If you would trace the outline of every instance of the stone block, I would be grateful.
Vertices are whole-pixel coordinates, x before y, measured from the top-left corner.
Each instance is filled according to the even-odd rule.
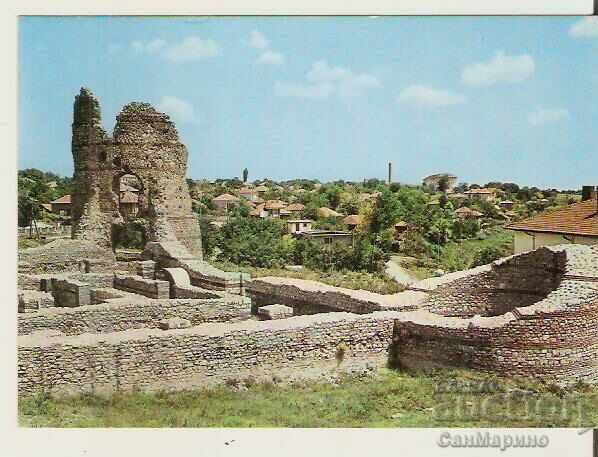
[[[257,313],[259,318],[265,320],[271,320],[288,318],[293,316],[293,308],[291,307],[279,304],[274,304],[263,306],[258,308]]]
[[[22,313],[36,311],[40,309],[49,307],[50,306],[54,306],[54,299],[51,294],[39,291],[29,290],[25,290],[18,293],[18,312]]]
[[[175,317],[167,319],[161,320],[159,324],[159,328],[163,330],[178,329],[182,329],[191,327],[191,322],[186,319]]]

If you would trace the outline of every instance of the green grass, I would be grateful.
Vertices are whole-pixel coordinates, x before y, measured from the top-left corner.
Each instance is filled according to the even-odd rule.
[[[224,387],[196,391],[118,394],[110,398],[87,395],[62,399],[40,396],[21,399],[19,403],[19,422],[21,426],[36,427],[538,427],[542,426],[577,427],[598,423],[598,387],[579,385],[568,391],[524,379],[506,380],[489,375],[464,370],[408,374],[384,369],[369,377],[349,377],[341,379],[337,385],[314,382],[308,382],[297,385],[252,384],[243,392]],[[448,382],[457,383],[461,386],[483,382],[507,392],[516,389],[526,389],[533,400],[533,405],[540,404],[539,414],[532,407],[532,413],[526,417],[523,401],[513,402],[510,410],[505,402],[493,402],[488,415],[474,412],[494,393],[470,393],[460,397],[453,393],[435,393],[435,386]],[[562,405],[567,395],[575,395],[581,406],[582,415],[571,413],[564,418],[561,408],[553,409],[554,405]],[[462,413],[451,413],[460,409]]]
[[[513,245],[514,235],[509,231],[501,227],[495,227],[484,230],[485,239],[480,239],[474,238],[456,242],[450,242],[441,248],[438,256],[434,258],[426,257],[418,260],[418,262],[403,266],[407,269],[415,276],[423,279],[432,276],[435,270],[441,269],[447,272],[452,272],[471,268],[475,256],[477,252],[489,247],[497,247],[502,251],[504,256],[508,256],[513,254]]]
[[[231,263],[219,262],[209,262],[213,265],[226,271],[242,271],[250,274],[252,278],[257,278],[267,276],[275,276],[318,281],[329,285],[351,289],[361,289],[382,294],[392,294],[403,291],[404,287],[398,284],[382,273],[372,273],[357,271],[334,271],[328,272],[316,271],[305,268],[298,271],[293,271],[282,268],[261,268],[238,266]]]

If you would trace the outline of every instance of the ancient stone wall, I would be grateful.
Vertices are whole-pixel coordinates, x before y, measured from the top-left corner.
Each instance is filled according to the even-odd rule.
[[[145,279],[139,276],[114,274],[114,288],[128,292],[142,295],[150,298],[159,299],[168,299],[170,296],[170,284],[166,281]]]
[[[369,315],[362,316],[337,313],[321,315],[304,316],[272,321],[250,321],[234,324],[204,324],[186,329],[164,331],[151,329],[133,330],[103,335],[86,335],[40,339],[35,334],[19,337],[19,394],[30,394],[46,389],[58,395],[134,389],[181,389],[205,385],[251,374],[282,375],[286,369],[292,368],[295,376],[332,372],[336,370],[339,346],[342,342],[346,347],[342,363],[347,366],[369,362],[381,365],[385,363],[393,326],[391,319]]]
[[[283,304],[296,308],[302,314],[309,314],[321,311],[343,311],[360,314],[383,310],[413,310],[418,308],[421,301],[427,297],[426,293],[415,291],[410,291],[389,295],[384,295],[362,290],[355,290],[336,287],[314,281],[279,277],[262,277],[251,281],[247,286],[247,293],[252,297],[255,306],[274,304]]]
[[[118,116],[112,139],[102,128],[99,103],[88,89],[81,89],[80,94],[75,98],[72,149],[75,168],[72,198],[73,238],[89,241],[104,249],[112,249],[112,226],[122,222],[123,218],[119,211],[119,190],[120,178],[125,175],[134,175],[140,184],[138,217],[147,220],[146,237],[148,241],[180,241],[196,259],[202,259],[200,228],[191,208],[191,200],[186,180],[187,150],[179,140],[176,128],[167,115],[157,112],[150,104],[133,102],[125,106]]]
[[[18,271],[22,274],[66,273],[91,272],[105,272],[114,269],[115,259],[111,250],[104,249],[89,241],[77,240],[58,239],[47,244],[38,247],[20,250],[19,255]]]
[[[50,308],[31,313],[18,315],[18,335],[26,335],[37,331],[49,329],[59,331],[66,335],[76,335],[84,333],[106,333],[138,328],[157,328],[160,320],[173,317],[178,317],[190,320],[193,325],[209,322],[225,322],[247,318],[250,313],[250,300],[239,297],[237,299],[173,300],[157,300],[149,299],[135,300],[127,298],[110,302],[72,308]]]
[[[486,267],[415,285],[419,290],[390,295],[380,295],[287,278],[261,278],[251,283],[252,292],[309,300],[336,306],[351,306],[358,312],[374,306],[387,310],[362,314],[330,313],[265,321],[247,321],[230,324],[202,324],[188,328],[164,331],[147,328],[98,335],[56,336],[41,335],[37,332],[19,337],[19,391],[26,395],[46,388],[63,395],[95,390],[115,391],[138,387],[150,389],[196,387],[254,373],[277,375],[284,373],[317,374],[334,369],[340,343],[347,346],[348,364],[372,363],[380,365],[390,358],[407,367],[468,367],[509,376],[514,375],[537,377],[549,382],[574,383],[578,380],[598,383],[598,247],[560,246],[539,250],[539,258],[542,272],[532,283],[524,284],[514,277],[516,271],[537,265],[530,256],[515,256]],[[456,287],[460,280],[472,287],[474,276],[483,277],[504,266],[503,272],[519,264],[510,274],[517,287],[537,287],[545,297],[530,305],[524,298],[520,305],[499,316],[449,317],[421,308],[422,301],[444,287]],[[19,317],[20,321],[30,323],[38,316],[61,314],[50,308]],[[132,322],[139,310],[134,307],[122,323]],[[49,327],[47,321],[23,331]],[[78,324],[70,322],[61,328],[76,328]],[[156,326],[154,318],[147,317],[147,321]],[[83,332],[92,327],[84,324]],[[185,320],[189,316],[174,315]],[[537,274],[529,271],[529,278]]]
[[[429,296],[421,306],[425,309],[446,316],[473,317],[474,315],[495,316],[504,314],[515,308],[528,306],[543,299],[552,291],[558,288],[564,272],[565,253],[544,249],[539,250],[502,260],[491,265],[490,269],[481,273],[465,277],[440,285],[429,292]]]

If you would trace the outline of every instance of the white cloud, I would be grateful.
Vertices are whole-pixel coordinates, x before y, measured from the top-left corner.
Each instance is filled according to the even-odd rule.
[[[575,38],[598,38],[598,16],[589,16],[581,19],[572,25],[569,31],[570,35]]]
[[[256,59],[256,63],[267,65],[282,65],[285,61],[285,57],[282,53],[276,52],[270,48],[270,43],[262,33],[256,30],[253,30],[250,35],[249,41],[249,45],[254,48],[261,51]]]
[[[199,123],[199,117],[195,114],[193,106],[189,103],[175,96],[163,96],[160,101],[156,106],[158,110],[172,117],[176,122]]]
[[[494,84],[503,82],[508,83],[514,83],[521,82],[529,78],[535,72],[535,64],[533,58],[529,55],[525,54],[516,56],[509,56],[500,51],[488,62],[476,63],[466,66],[463,70],[461,77],[463,83],[473,86],[489,86]]]
[[[330,95],[336,94],[341,97],[352,97],[361,95],[366,90],[380,87],[380,81],[374,76],[367,73],[355,73],[348,68],[330,66],[326,61],[319,61],[314,63],[309,71],[306,75],[306,81],[301,83],[277,83],[275,90],[276,95],[301,97],[310,98],[324,98]]]
[[[166,47],[164,54],[166,58],[174,62],[183,62],[203,59],[217,56],[220,53],[219,48],[215,41],[208,39],[202,39],[198,37],[187,37],[182,42]]]
[[[270,46],[268,41],[263,34],[258,31],[254,30],[253,30],[250,35],[249,43],[251,47],[258,49],[266,49]]]
[[[146,42],[138,40],[132,42],[131,47],[139,54],[158,55],[172,62],[178,63],[199,60],[214,57],[220,54],[220,50],[218,45],[215,41],[194,36],[190,36],[177,43],[170,44],[166,41],[161,39],[156,39]]]
[[[285,59],[283,55],[273,51],[267,50],[263,52],[258,58],[256,63],[271,65],[280,65],[284,63]]]
[[[290,83],[286,83],[277,81],[275,84],[275,93],[277,96],[288,97],[311,98],[311,99],[328,97],[332,91],[332,87],[329,83],[324,83],[316,85],[311,85]]]
[[[459,94],[444,90],[421,85],[412,85],[402,90],[398,98],[398,102],[407,103],[428,107],[443,107],[462,104],[466,101],[465,97]]]
[[[541,108],[529,114],[528,119],[529,123],[533,126],[540,126],[549,123],[557,122],[563,120],[567,119],[569,117],[569,113],[567,109],[559,108]]]
[[[155,53],[158,52],[165,47],[166,47],[167,43],[165,40],[160,39],[156,39],[147,43],[145,47],[147,52],[151,53]]]

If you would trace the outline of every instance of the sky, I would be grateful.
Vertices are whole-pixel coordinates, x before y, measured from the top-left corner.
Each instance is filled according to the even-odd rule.
[[[442,171],[456,174],[461,182],[484,184],[490,181],[515,182],[522,185],[576,190],[585,184],[598,184],[597,150],[598,134],[598,17],[216,17],[210,18],[152,17],[22,17],[19,22],[19,168],[33,167],[63,175],[72,175],[71,132],[73,101],[82,86],[91,89],[101,103],[103,127],[111,133],[117,113],[130,101],[146,101],[171,116],[189,153],[188,177],[195,179],[233,178],[247,166],[250,180],[268,178],[279,180],[298,178],[359,181],[368,178],[386,179],[388,161],[393,163],[393,181],[418,184],[424,176]]]

